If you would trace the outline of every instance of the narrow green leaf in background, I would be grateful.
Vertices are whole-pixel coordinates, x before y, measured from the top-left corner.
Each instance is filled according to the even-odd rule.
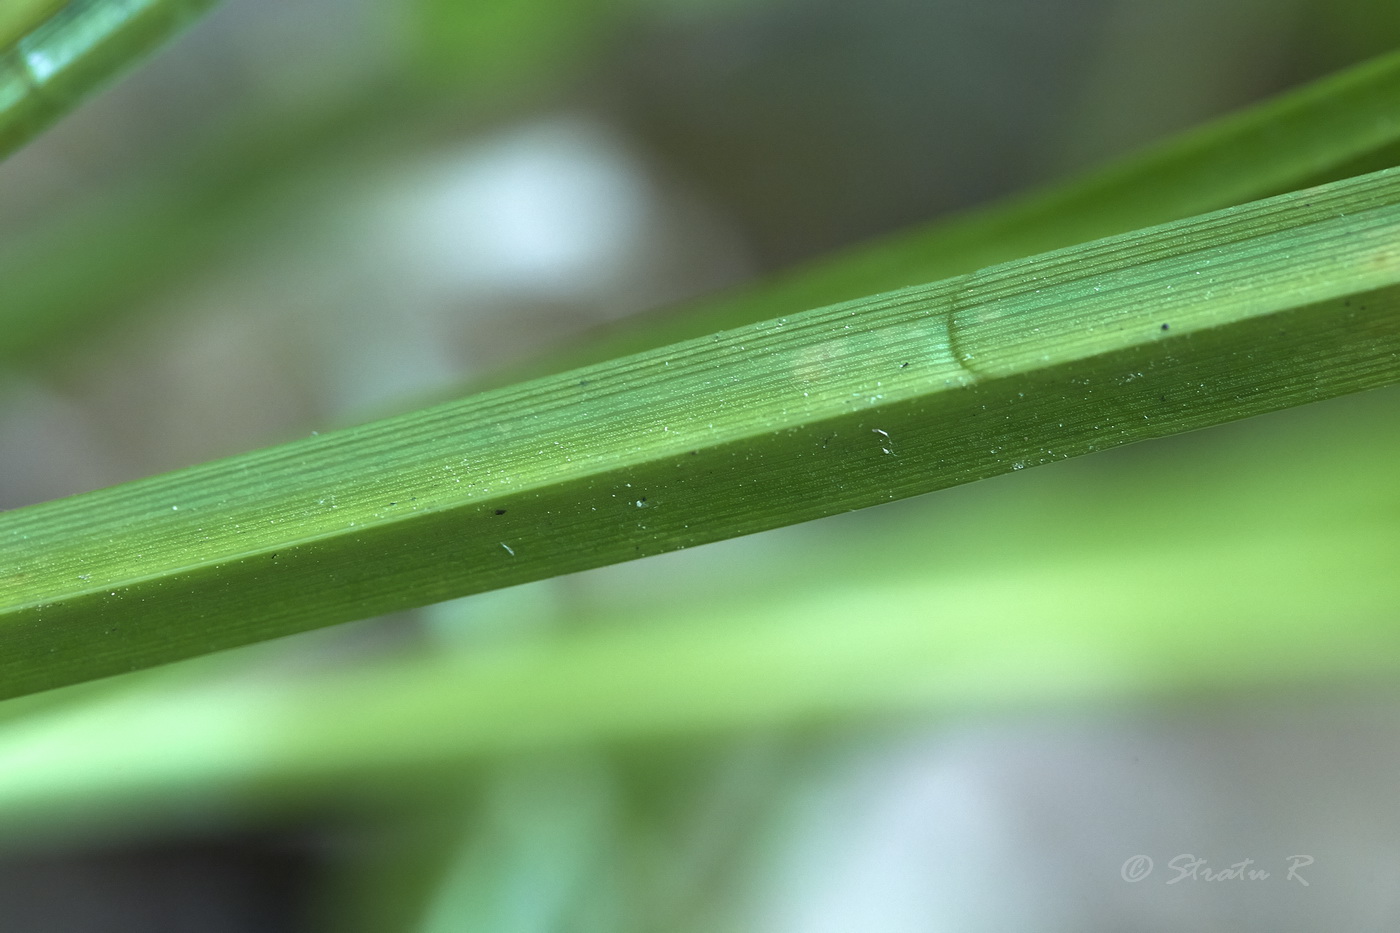
[[[25,35],[44,22],[47,18],[64,5],[64,0],[11,0],[0,7],[0,49],[7,49]]]
[[[473,382],[477,389],[564,370],[827,304],[971,271],[983,266],[1220,208],[1298,187],[1367,170],[1344,171],[1357,161],[1379,157],[1400,139],[1400,52],[1351,68],[1227,117],[1114,164],[1037,192],[819,260],[753,287],[628,320],[622,330],[607,330]],[[406,101],[400,87],[358,88],[314,119],[298,113],[238,128],[188,176],[160,177],[114,208],[94,205],[72,222],[0,255],[0,271],[8,285],[0,311],[0,366],[34,368],[108,331],[175,277],[186,276],[260,227],[248,223],[249,206],[278,201],[284,188],[333,149],[350,147],[363,134],[383,135],[386,113],[418,113],[424,123],[446,119],[423,102]]]
[[[193,20],[215,0],[74,0],[21,37],[0,58],[0,158],[10,154],[120,71]],[[36,16],[13,19],[15,26],[28,25]],[[40,14],[43,8],[30,4],[26,12]]]
[[[1067,457],[1394,382],[1400,370],[1400,172],[1389,170],[922,286],[784,318],[418,412],[0,516],[0,695],[16,695],[339,622],[821,517]]]
[[[1084,175],[1001,203],[862,245],[734,292],[639,318],[491,377],[493,384],[592,363],[788,313],[973,271],[977,268],[1181,218],[1298,188],[1389,166],[1400,157],[1392,148],[1400,139],[1400,51],[1374,59],[1207,124]],[[1354,166],[1353,162],[1380,157],[1381,164]]]

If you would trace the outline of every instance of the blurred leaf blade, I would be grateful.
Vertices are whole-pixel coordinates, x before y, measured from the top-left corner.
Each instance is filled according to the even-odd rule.
[[[606,329],[563,349],[479,379],[475,385],[488,387],[604,360],[772,317],[969,271],[986,265],[1239,203],[1331,177],[1328,173],[1400,142],[1400,52],[1365,63],[1182,135],[1148,151],[1038,192],[823,259],[750,288],[627,321],[623,331]],[[14,367],[39,367],[144,305],[143,297],[203,264],[216,252],[200,245],[227,246],[246,228],[245,211],[229,210],[229,204],[263,202],[329,145],[344,145],[392,113],[405,111],[406,88],[394,87],[347,95],[340,111],[310,119],[299,115],[258,128],[240,127],[209,170],[155,182],[128,219],[102,208],[77,220],[82,249],[74,250],[70,228],[0,257],[11,297],[0,307],[0,363]],[[533,17],[545,8],[526,4]],[[407,110],[428,110],[421,101]]]
[[[6,283],[6,301],[0,305],[0,369],[40,371],[75,348],[128,324],[152,303],[150,299],[256,235],[262,225],[283,222],[288,211],[301,206],[289,192],[302,177],[363,134],[366,126],[400,128],[405,109],[399,89],[391,87],[363,88],[340,106],[238,124],[222,135],[185,171],[164,173],[102,202],[95,199],[79,215],[53,224],[0,254],[0,276]]]
[[[74,0],[17,41],[0,60],[0,158],[13,152],[95,90],[204,12],[215,0]]]
[[[1081,176],[959,216],[864,244],[736,291],[636,319],[489,377],[489,384],[575,367],[783,314],[969,272],[977,268],[1230,206],[1340,176],[1328,174],[1400,141],[1400,51],[1347,69],[1200,127]]]
[[[33,30],[64,5],[65,0],[12,0],[0,8],[0,49],[7,49],[25,35]]]
[[[1343,528],[1340,537],[1302,535],[1225,548],[1149,549],[1111,559],[1061,560],[935,583],[911,577],[870,589],[848,580],[711,619],[696,611],[663,627],[639,625],[456,657],[382,663],[351,673],[132,692],[70,712],[30,717],[0,730],[0,824],[7,833],[120,813],[122,819],[149,819],[175,803],[222,799],[272,808],[338,794],[401,793],[405,776],[428,782],[473,761],[533,751],[691,738],[757,730],[839,724],[856,717],[1123,700],[1265,686],[1285,687],[1394,676],[1397,635],[1385,619],[1400,593],[1388,568],[1396,558],[1390,536]]]
[[[4,695],[20,694],[321,626],[804,521],[1064,458],[1393,382],[1400,373],[1400,171],[1386,171],[845,305],[833,306],[386,420],[0,516],[0,631]]]

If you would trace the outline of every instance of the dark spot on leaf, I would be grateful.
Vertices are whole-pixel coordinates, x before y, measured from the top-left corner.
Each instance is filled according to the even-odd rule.
[[[1165,323],[1164,322],[1161,326],[1161,330],[1164,331],[1168,331],[1169,329],[1169,324]]]
[[[502,515],[506,514],[506,509],[496,509],[494,512],[495,515]]]

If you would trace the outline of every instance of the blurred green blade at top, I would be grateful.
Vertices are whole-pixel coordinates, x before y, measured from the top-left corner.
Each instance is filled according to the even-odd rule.
[[[1133,157],[1021,199],[864,245],[737,292],[630,320],[560,350],[474,381],[473,388],[500,385],[800,310],[967,271],[992,263],[1219,208],[1310,184],[1361,173],[1378,165],[1353,166],[1359,160],[1375,159],[1400,139],[1400,53],[1359,65],[1204,126]],[[6,282],[6,300],[0,304],[0,367],[38,367],[106,333],[177,275],[190,275],[218,251],[193,252],[189,244],[229,243],[246,229],[246,214],[218,206],[274,200],[327,144],[302,145],[295,140],[326,135],[300,115],[272,118],[262,128],[237,128],[238,144],[186,176],[160,177],[143,191],[137,210],[116,212],[95,207],[43,241],[0,253],[0,275]],[[364,107],[365,88],[349,88],[339,108],[351,116],[329,145],[342,146],[383,128],[382,118]],[[505,30],[502,12],[480,15]],[[470,20],[488,38],[491,25],[478,17]],[[0,110],[0,135],[15,115]],[[73,250],[73,229],[80,233],[82,249]],[[508,28],[531,28],[529,16]],[[586,8],[569,6],[569,22]]]
[[[1400,377],[1400,169],[1393,169],[981,270],[977,273],[793,315],[395,417],[103,490],[0,514],[0,696],[18,695],[328,625],[823,517],[1091,452],[1396,382]]]
[[[104,83],[213,5],[214,0],[75,0],[19,38],[0,58],[0,158],[14,152]],[[24,12],[37,14],[46,8],[30,3]],[[14,24],[28,23],[16,14]]]
[[[989,265],[1120,233],[1395,164],[1400,136],[1400,51],[1345,70],[1181,134],[1087,174],[985,208],[869,242],[725,294],[629,319],[520,365],[487,375],[477,386],[494,385],[582,365],[809,308],[969,272]]]
[[[0,7],[0,49],[7,49],[25,35],[43,22],[64,5],[62,0],[6,0]]]

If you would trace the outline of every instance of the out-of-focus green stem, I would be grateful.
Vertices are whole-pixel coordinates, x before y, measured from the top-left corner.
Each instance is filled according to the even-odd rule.
[[[1392,154],[1400,138],[1400,56],[1400,51],[1366,62],[1199,127],[1083,175],[975,211],[889,236],[815,261],[750,287],[625,321],[520,365],[492,374],[472,387],[483,388],[572,368],[792,312],[968,272],[981,267],[1185,217],[1298,188],[1389,167],[1395,160],[1375,157]]]
[[[17,40],[0,59],[0,158],[15,151],[99,86],[180,29],[213,4],[214,0],[76,0]],[[24,25],[31,21],[44,4],[30,2],[4,24]]]
[[[277,222],[279,211],[294,210],[297,202],[287,195],[316,167],[368,137],[368,126],[390,134],[427,121],[422,103],[406,102],[403,90],[386,82],[349,92],[337,105],[306,114],[251,118],[225,128],[186,169],[144,182],[30,236],[0,253],[0,280],[5,283],[0,308],[0,369],[40,369],[87,341],[98,338],[150,305],[149,298]]]
[[[0,49],[7,49],[25,35],[34,29],[64,5],[62,0],[7,0],[0,8]]]

